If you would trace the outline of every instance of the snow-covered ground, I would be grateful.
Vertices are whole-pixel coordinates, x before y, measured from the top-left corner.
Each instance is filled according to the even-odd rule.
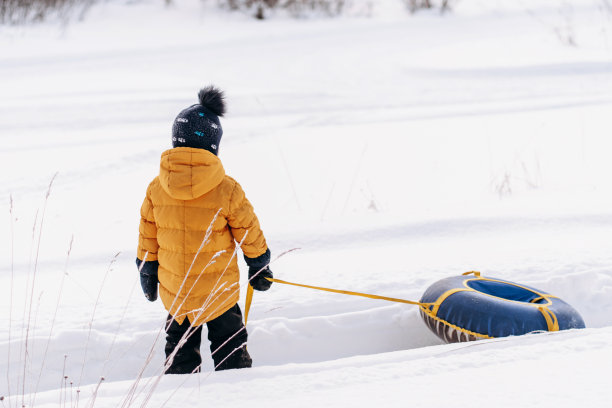
[[[98,407],[135,405],[240,407],[301,406],[477,406],[485,403],[497,406],[602,407],[612,403],[607,371],[612,363],[612,144],[609,134],[612,100],[612,5],[606,0],[459,1],[451,13],[405,13],[401,0],[353,1],[357,5],[372,4],[371,17],[359,12],[343,18],[276,19],[260,22],[240,13],[228,14],[200,1],[178,0],[168,9],[162,1],[131,4],[108,3],[94,7],[83,21],[64,27],[50,23],[29,27],[0,27],[0,254],[0,392],[5,407],[92,404]],[[212,82],[227,91],[228,107],[220,153],[227,172],[240,181],[257,212],[274,255],[299,247],[271,264],[276,277],[291,281],[415,300],[436,280],[471,270],[535,286],[563,298],[582,314],[588,329],[446,346],[423,325],[415,307],[274,284],[268,293],[256,293],[248,324],[254,368],[213,374],[206,341],[203,345],[204,372],[198,375],[158,377],[163,360],[163,335],[156,341],[166,314],[160,302],[150,304],[142,296],[134,263],[140,207],[147,184],[157,174],[161,152],[169,147],[171,123],[178,111],[195,102],[198,88]]]

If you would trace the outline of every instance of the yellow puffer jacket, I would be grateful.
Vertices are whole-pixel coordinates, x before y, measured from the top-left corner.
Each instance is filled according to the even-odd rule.
[[[179,146],[162,153],[159,176],[150,183],[142,206],[139,232],[138,259],[150,261],[158,260],[159,294],[165,307],[178,323],[182,323],[187,316],[194,325],[200,325],[217,317],[236,304],[239,298],[239,274],[235,241],[242,244],[241,249],[248,258],[255,258],[267,251],[267,245],[256,216],[240,185],[233,179],[226,175],[220,159],[206,150]]]

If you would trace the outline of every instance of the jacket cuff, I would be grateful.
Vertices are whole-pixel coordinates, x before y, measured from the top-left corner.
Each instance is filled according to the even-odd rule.
[[[245,255],[244,254],[244,258],[247,264],[250,268],[256,268],[260,269],[266,266],[270,263],[271,257],[271,253],[268,247],[265,252],[261,255],[255,258],[250,258]]]

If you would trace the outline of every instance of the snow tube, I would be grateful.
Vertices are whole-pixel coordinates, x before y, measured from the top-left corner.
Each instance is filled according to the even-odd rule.
[[[499,279],[482,277],[479,272],[469,272],[464,275],[443,279],[431,285],[425,292],[419,302],[428,304],[420,306],[420,313],[427,326],[439,337],[448,343],[471,341],[482,339],[521,335],[534,332],[566,330],[585,327],[583,319],[573,307],[557,297],[527,286]]]

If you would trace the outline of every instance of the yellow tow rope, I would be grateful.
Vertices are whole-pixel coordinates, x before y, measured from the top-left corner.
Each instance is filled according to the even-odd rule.
[[[247,291],[245,305],[245,310],[244,323],[246,327],[249,311],[251,306],[253,294],[253,289],[250,283],[248,284],[247,285]]]
[[[433,305],[433,303],[426,303],[382,296],[357,292],[335,289],[302,284],[271,278],[265,278],[272,282],[277,283],[301,287],[324,291],[354,296],[367,297],[365,298],[384,300],[398,303],[402,303],[421,306],[425,307]],[[248,316],[252,301],[253,293],[253,287],[249,284],[247,288],[245,307],[245,327],[247,322]]]
[[[277,283],[301,287],[353,296],[357,296],[394,302],[420,306],[424,309],[434,305],[434,309],[430,311],[433,312],[429,315],[435,317],[437,311],[444,299],[460,290],[466,290],[462,288],[452,289],[443,294],[434,302],[430,303],[426,303],[407,300],[357,292],[321,287],[290,282],[278,279],[270,278],[265,278],[269,281]],[[551,305],[550,298],[556,297],[548,294],[539,293],[541,297],[531,300],[534,302],[543,299],[547,299],[550,303],[546,305],[535,305],[542,314],[546,321],[548,327],[548,331],[559,331],[559,324],[555,313],[547,307]],[[253,295],[253,287],[249,284],[247,288],[245,307],[245,327],[247,322],[248,316],[252,301]],[[487,280],[491,280],[481,277],[480,272],[475,271],[471,271],[463,274],[464,275],[474,274],[478,279]],[[513,286],[524,287],[514,283]],[[475,290],[467,288],[467,290]]]

